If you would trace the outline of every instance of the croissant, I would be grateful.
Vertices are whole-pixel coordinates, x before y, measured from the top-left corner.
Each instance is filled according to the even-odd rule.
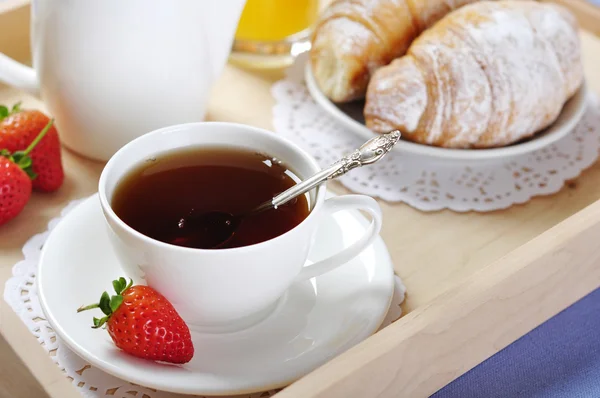
[[[324,11],[314,27],[311,42],[310,62],[316,82],[325,95],[335,102],[344,102],[364,98],[371,75],[378,67],[385,65],[405,53],[414,38],[453,9],[478,0],[334,0]]]
[[[403,138],[423,144],[453,148],[484,148],[504,146],[529,137],[552,124],[560,113],[564,104],[582,86],[583,70],[578,30],[574,16],[565,9],[553,4],[530,1],[508,1],[475,3],[453,11],[413,42],[406,55],[379,69],[370,80],[364,111],[367,127],[378,133],[398,128],[403,134]]]

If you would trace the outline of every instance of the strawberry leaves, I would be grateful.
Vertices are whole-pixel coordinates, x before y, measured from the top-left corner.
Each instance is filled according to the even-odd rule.
[[[112,314],[112,310],[110,306],[110,298],[107,292],[105,290],[101,296],[99,303],[99,307],[105,315],[110,315]]]
[[[117,280],[113,280],[113,287],[117,295],[120,295],[121,293],[132,285],[132,280],[128,285],[125,279],[125,278],[121,277]]]
[[[93,324],[92,328],[96,329],[101,327],[109,320],[111,316],[119,307],[123,302],[123,298],[122,293],[133,285],[133,280],[130,279],[129,283],[127,283],[126,278],[120,277],[119,279],[112,282],[116,295],[109,296],[109,295],[106,291],[102,293],[101,297],[98,303],[80,307],[77,311],[78,313],[84,311],[95,308],[99,308],[103,312],[105,316],[101,318],[93,317]]]
[[[34,180],[37,176],[35,172],[33,171],[32,166],[33,163],[31,158],[22,151],[18,151],[12,154],[6,149],[0,150],[0,155],[8,159],[16,164],[28,175],[30,179]]]
[[[112,312],[115,312],[120,305],[122,304],[123,300],[123,296],[119,295],[115,295],[117,296],[112,296],[110,302],[110,308]]]
[[[9,108],[3,105],[0,105],[0,121],[1,121],[5,118],[13,114],[18,113],[21,109],[20,110],[21,103],[19,102],[12,106],[14,107],[9,109]]]
[[[94,326],[91,327],[94,328],[94,329],[102,327],[106,322],[108,319],[108,317],[104,317],[100,319],[95,317],[94,316],[93,321]]]

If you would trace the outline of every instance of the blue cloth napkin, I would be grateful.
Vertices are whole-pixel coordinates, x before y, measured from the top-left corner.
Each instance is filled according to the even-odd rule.
[[[600,288],[560,313],[434,394],[431,398],[509,398],[513,397],[574,398],[600,398]]]

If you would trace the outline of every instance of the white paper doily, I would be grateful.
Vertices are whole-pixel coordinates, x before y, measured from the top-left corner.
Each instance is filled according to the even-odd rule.
[[[94,367],[72,352],[65,344],[61,343],[46,320],[41,308],[37,294],[36,275],[41,250],[50,232],[66,214],[85,199],[80,199],[72,202],[62,210],[61,216],[51,221],[46,232],[34,236],[23,246],[24,259],[13,267],[13,276],[5,284],[4,299],[19,316],[53,360],[79,390],[84,397],[95,398],[99,397],[140,398],[172,398],[189,397],[189,395],[173,394],[142,387],[114,377]],[[389,325],[401,316],[401,304],[404,300],[406,290],[400,278],[396,277],[394,296],[388,313],[382,325],[384,327]],[[278,390],[273,390],[258,393],[240,396],[246,398],[261,398],[273,396]]]
[[[461,212],[473,210],[483,212],[507,208],[512,205],[526,202],[535,196],[557,193],[567,180],[573,179],[596,161],[600,148],[600,109],[597,97],[590,94],[585,115],[573,132],[554,144],[538,151],[503,162],[492,162],[488,164],[464,164],[434,163],[421,158],[392,152],[375,165],[355,170],[339,179],[348,189],[392,202],[403,202],[422,211],[435,211],[445,209]],[[322,166],[327,166],[360,146],[365,141],[342,127],[313,100],[304,83],[304,67],[307,56],[300,56],[287,72],[286,77],[273,85],[272,92],[276,102],[273,111],[273,123],[276,131],[292,140],[313,155]]]

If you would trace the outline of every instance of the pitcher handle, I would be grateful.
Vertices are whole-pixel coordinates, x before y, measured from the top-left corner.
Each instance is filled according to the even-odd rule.
[[[348,262],[358,255],[371,244],[378,235],[382,225],[382,213],[377,201],[370,197],[362,195],[343,195],[325,200],[323,212],[331,214],[345,210],[362,210],[368,213],[371,217],[371,222],[362,237],[337,253],[325,259],[303,267],[300,273],[296,278],[297,282],[315,277],[330,271]]]
[[[39,95],[39,85],[36,73],[34,69],[20,63],[1,53],[0,54],[0,81],[7,84],[28,92],[34,95]]]

